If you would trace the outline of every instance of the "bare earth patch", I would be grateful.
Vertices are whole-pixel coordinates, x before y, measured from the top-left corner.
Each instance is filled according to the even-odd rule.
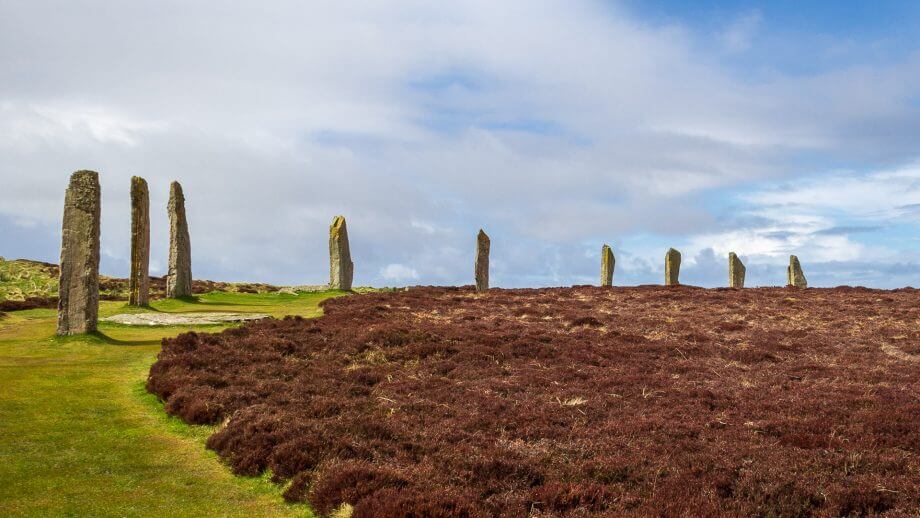
[[[101,319],[103,321],[127,325],[144,326],[200,325],[208,325],[232,322],[240,322],[263,319],[269,315],[248,313],[216,312],[158,313],[119,314]]]
[[[477,295],[469,289],[429,288],[328,299],[321,319],[263,320],[217,334],[186,333],[166,342],[150,373],[147,388],[166,401],[166,410],[190,423],[226,423],[207,441],[239,474],[255,475],[269,468],[277,481],[290,481],[286,498],[309,501],[321,514],[351,503],[355,516],[496,516],[592,514],[779,516],[919,515],[920,503],[920,289],[870,290],[862,288],[706,290],[688,287],[581,288],[495,291]]]

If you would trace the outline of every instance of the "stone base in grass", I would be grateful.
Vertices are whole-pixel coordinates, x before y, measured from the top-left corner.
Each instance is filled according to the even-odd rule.
[[[118,314],[102,319],[102,321],[127,325],[146,326],[198,325],[210,325],[231,322],[240,322],[268,318],[267,314],[221,312],[190,312],[186,313],[152,313]]]

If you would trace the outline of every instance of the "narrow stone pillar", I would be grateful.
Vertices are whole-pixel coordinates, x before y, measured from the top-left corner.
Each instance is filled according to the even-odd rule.
[[[101,197],[97,172],[82,170],[72,174],[66,194],[62,230],[57,334],[62,336],[93,332],[97,329],[99,290],[100,227]]]
[[[166,288],[166,297],[171,298],[187,297],[192,295],[192,279],[190,241],[185,208],[185,199],[181,185],[174,181],[170,187],[170,196],[168,204],[168,208],[170,223],[170,242]]]
[[[615,264],[615,257],[609,245],[603,244],[601,252],[601,278],[600,282],[601,286],[612,286]]]
[[[330,288],[340,290],[351,290],[352,287],[354,266],[351,258],[345,217],[340,215],[334,218],[329,230],[330,281]]]
[[[480,228],[477,237],[477,250],[474,273],[475,273],[476,291],[481,292],[486,292],[489,288],[489,267],[490,237]]]
[[[800,263],[796,255],[790,255],[790,263],[787,269],[787,285],[797,288],[807,288],[807,281],[805,277]]]
[[[670,248],[667,252],[665,258],[665,285],[679,285],[679,273],[681,261],[681,256],[680,252],[673,248]]]
[[[742,262],[734,252],[730,252],[728,257],[729,269],[729,287],[734,288],[743,288],[745,279],[746,268]]]
[[[150,249],[149,192],[147,182],[142,178],[133,175],[131,179],[131,271],[129,279],[129,305],[146,306],[149,302],[149,257]]]

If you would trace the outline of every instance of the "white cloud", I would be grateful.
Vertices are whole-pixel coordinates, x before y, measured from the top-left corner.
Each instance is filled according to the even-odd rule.
[[[920,59],[795,76],[772,73],[759,81],[745,80],[696,47],[689,29],[675,25],[657,26],[637,20],[615,5],[588,0],[427,3],[410,0],[353,4],[334,2],[214,5],[172,1],[119,4],[91,1],[79,3],[0,2],[0,218],[57,226],[68,173],[84,167],[101,171],[103,184],[103,241],[112,252],[128,247],[128,177],[137,173],[151,182],[154,262],[165,263],[165,194],[169,180],[181,179],[187,195],[196,274],[231,280],[261,280],[292,284],[324,282],[326,230],[333,214],[347,215],[359,284],[379,283],[398,273],[426,283],[469,283],[474,231],[485,226],[493,236],[496,280],[509,285],[594,278],[595,264],[567,253],[585,244],[639,235],[698,236],[700,250],[708,238],[721,239],[723,227],[702,196],[707,192],[787,179],[801,155],[847,160],[902,162],[916,154]],[[735,236],[769,255],[802,245],[837,250],[850,246],[838,236],[777,239],[772,233],[795,225],[812,233],[830,222],[781,220],[765,191],[754,203],[765,212],[750,215],[777,221],[753,234]],[[726,50],[742,51],[764,27],[756,13],[746,13],[725,32]],[[906,199],[897,178],[878,177],[871,200]],[[637,269],[660,262],[657,251],[634,245]],[[58,236],[35,232],[28,239],[59,242]],[[0,232],[0,248],[14,248],[20,245]],[[841,210],[861,212],[858,202],[846,202]],[[109,257],[108,269],[126,269],[126,265]]]
[[[741,53],[749,49],[762,21],[762,16],[759,10],[752,10],[737,17],[726,29],[720,36],[720,39],[726,52],[733,54]]]
[[[382,268],[380,274],[382,278],[388,281],[399,282],[419,279],[419,274],[415,269],[402,264],[393,263],[395,264],[389,264]]]
[[[41,142],[54,142],[77,147],[81,146],[83,140],[89,138],[101,144],[112,144],[132,147],[137,145],[139,136],[143,133],[154,131],[166,131],[167,123],[160,121],[146,121],[134,120],[129,117],[102,106],[87,106],[63,103],[31,104],[12,101],[0,102],[0,146],[19,150],[33,148]]]
[[[765,207],[764,212],[776,217],[801,217],[830,211],[857,218],[873,221],[889,221],[901,218],[908,214],[908,207],[920,205],[920,164],[914,164],[890,171],[884,171],[867,174],[835,174],[794,183],[788,187],[760,191],[742,197],[750,203]]]
[[[721,256],[733,251],[746,254],[754,262],[773,262],[779,257],[804,251],[815,261],[902,261],[910,258],[903,256],[904,251],[879,244],[868,246],[854,239],[854,235],[864,231],[877,232],[880,225],[904,223],[917,225],[920,205],[920,166],[913,164],[899,169],[862,174],[842,173],[822,175],[793,182],[781,188],[762,189],[739,196],[746,206],[736,215],[736,221],[747,219],[757,221],[756,225],[743,225],[731,230],[698,234],[690,237],[688,249],[693,254],[710,247]]]

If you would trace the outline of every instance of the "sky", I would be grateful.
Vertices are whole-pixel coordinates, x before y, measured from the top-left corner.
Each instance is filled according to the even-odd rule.
[[[920,3],[913,2],[569,0],[300,2],[87,1],[0,0],[0,256],[58,262],[64,191],[72,171],[98,170],[102,187],[101,273],[126,277],[130,258],[129,180],[135,174],[149,181],[151,199],[151,275],[165,274],[168,245],[167,195],[170,181],[179,180],[185,191],[195,278],[295,285],[328,282],[328,226],[338,213],[347,219],[357,285],[472,284],[476,233],[482,227],[491,237],[491,283],[499,287],[559,286],[599,282],[601,245],[608,242],[616,255],[615,285],[662,283],[666,249],[682,251],[681,282],[710,287],[727,285],[727,254],[734,250],[747,265],[747,286],[783,286],[790,253],[798,255],[811,286],[859,285],[882,288],[920,286],[920,37]]]

